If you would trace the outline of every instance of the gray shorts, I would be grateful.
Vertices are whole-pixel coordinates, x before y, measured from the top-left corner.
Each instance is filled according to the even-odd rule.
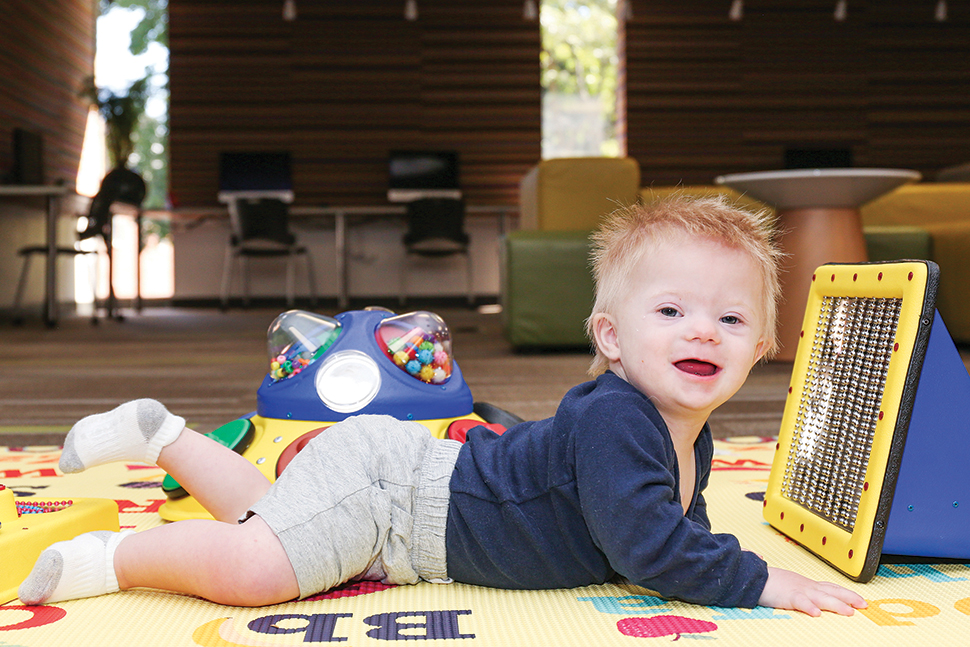
[[[339,423],[311,440],[246,516],[259,515],[279,538],[296,574],[302,599],[351,580],[375,580],[396,584],[447,580],[445,536],[449,497],[449,483],[461,443],[433,438],[423,424],[399,421],[388,416],[356,416]]]

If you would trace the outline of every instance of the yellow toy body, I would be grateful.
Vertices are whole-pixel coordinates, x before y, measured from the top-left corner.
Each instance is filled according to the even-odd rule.
[[[0,554],[3,566],[0,570],[0,605],[16,599],[18,587],[27,576],[43,550],[55,542],[69,540],[82,533],[100,530],[119,531],[119,519],[117,503],[113,500],[89,498],[60,502],[39,501],[31,499],[15,499],[13,491],[0,485]],[[19,514],[18,503],[22,506],[52,511]]]

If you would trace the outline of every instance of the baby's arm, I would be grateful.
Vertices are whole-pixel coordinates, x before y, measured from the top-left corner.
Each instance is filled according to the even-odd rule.
[[[830,611],[850,617],[855,610],[867,607],[866,601],[859,595],[834,583],[814,581],[791,571],[769,567],[767,581],[759,601],[760,605],[800,611],[814,617],[820,616],[822,611]]]

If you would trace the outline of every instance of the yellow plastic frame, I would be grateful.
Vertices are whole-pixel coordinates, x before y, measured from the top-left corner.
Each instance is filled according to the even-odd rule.
[[[852,579],[869,581],[877,569],[903,443],[908,425],[908,417],[922,360],[922,352],[917,350],[921,339],[924,348],[932,321],[935,298],[935,282],[930,286],[931,266],[923,261],[851,265],[823,265],[816,270],[810,292],[801,334],[807,343],[800,343],[795,358],[789,392],[765,498],[763,514],[768,523]],[[814,338],[824,297],[861,298],[900,298],[902,302],[896,333],[865,476],[865,484],[851,533],[782,495],[782,485],[792,445],[799,406],[805,391],[812,345],[807,341]]]

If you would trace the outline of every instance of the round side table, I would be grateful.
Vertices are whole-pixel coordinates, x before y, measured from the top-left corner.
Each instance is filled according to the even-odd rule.
[[[782,287],[783,301],[779,306],[779,350],[776,360],[794,361],[813,272],[824,263],[855,263],[868,261],[860,211],[862,205],[904,184],[920,180],[922,174],[911,170],[860,168],[840,169],[801,169],[732,174],[719,176],[715,181],[771,205],[777,210],[779,231],[778,244],[788,257],[783,261]]]

